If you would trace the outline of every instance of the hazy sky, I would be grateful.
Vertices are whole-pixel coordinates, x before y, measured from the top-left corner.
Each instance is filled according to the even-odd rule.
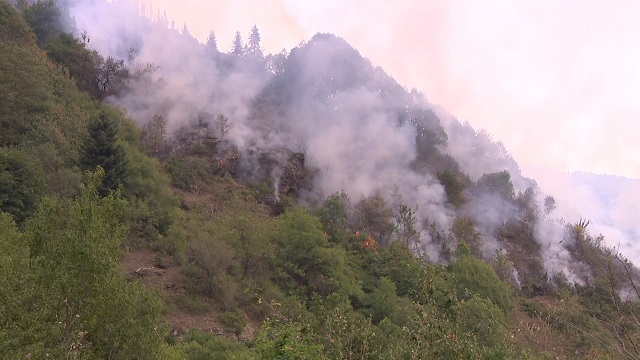
[[[405,87],[415,87],[424,92],[431,102],[441,106],[459,119],[469,121],[474,127],[486,129],[506,146],[523,168],[525,175],[533,175],[543,168],[572,171],[586,171],[640,178],[640,56],[640,0],[585,1],[525,1],[327,0],[319,1],[285,0],[147,0],[153,7],[153,12],[166,9],[168,17],[181,26],[185,21],[193,35],[204,42],[211,29],[215,30],[220,51],[228,51],[235,31],[241,31],[244,39],[254,24],[260,28],[263,46],[267,52],[289,49],[318,32],[331,32],[346,39],[375,64],[380,65]]]

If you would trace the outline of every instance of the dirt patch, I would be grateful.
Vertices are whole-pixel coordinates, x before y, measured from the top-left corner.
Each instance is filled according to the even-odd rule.
[[[184,276],[181,274],[179,266],[173,266],[162,268],[155,265],[156,253],[147,247],[134,250],[124,256],[120,263],[120,271],[125,277],[131,281],[138,279],[145,285],[155,289],[159,289],[176,291],[183,287],[185,280]]]
[[[173,264],[165,268],[161,268],[155,265],[156,253],[147,247],[131,251],[121,259],[119,271],[130,281],[140,281],[143,285],[158,291],[162,294],[165,302],[166,311],[164,317],[171,329],[173,335],[180,337],[190,330],[195,328],[218,335],[231,335],[225,333],[223,327],[218,320],[219,312],[213,304],[207,303],[205,299],[201,299],[203,303],[201,309],[196,314],[180,309],[180,298],[185,296],[186,292],[185,285],[187,280],[182,273],[182,266]]]

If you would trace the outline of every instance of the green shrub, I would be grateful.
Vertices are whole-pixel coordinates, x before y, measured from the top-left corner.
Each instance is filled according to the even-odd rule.
[[[499,172],[484,174],[477,180],[477,188],[481,190],[496,194],[506,200],[510,200],[514,199],[515,195],[514,187],[512,183],[510,173],[505,170]]]
[[[513,291],[510,285],[499,278],[494,269],[488,264],[471,255],[467,246],[462,245],[455,262],[450,266],[450,270],[454,275],[454,283],[457,291],[458,297],[462,299],[469,298],[474,294],[484,297],[493,301],[504,313],[508,315],[512,307],[512,303]]]
[[[231,332],[238,336],[242,333],[247,323],[245,318],[239,311],[235,310],[226,311],[220,314],[220,320],[224,326],[226,331]]]
[[[6,212],[14,216],[15,220],[20,224],[35,211],[44,189],[44,175],[42,170],[38,163],[32,161],[26,153],[18,149],[0,148],[0,211]]]
[[[210,306],[202,297],[195,294],[185,293],[180,293],[176,299],[176,303],[180,309],[192,314],[200,314],[205,313],[210,310]]]
[[[445,171],[438,173],[437,177],[440,183],[444,186],[448,201],[455,207],[458,208],[463,205],[466,201],[465,197],[463,192],[465,187],[463,183],[455,172],[451,170],[445,170]]]
[[[508,341],[507,318],[503,312],[489,299],[474,296],[469,299],[460,303],[458,307],[460,321],[464,330],[468,333],[472,334],[480,345],[487,347],[491,353],[500,358],[505,358],[508,354]]]
[[[205,159],[197,158],[187,158],[183,159],[175,157],[171,157],[166,164],[166,169],[171,178],[171,183],[178,188],[189,191],[193,191],[197,189],[199,183],[204,182],[214,175],[209,174],[209,164]]]
[[[551,315],[545,305],[535,300],[525,299],[521,299],[520,304],[521,308],[528,316],[532,317],[545,318]]]
[[[215,360],[238,359],[245,359],[249,358],[248,349],[243,343],[234,340],[204,332],[205,331],[195,329],[187,333],[183,341],[175,346],[171,346],[178,353],[182,355],[181,359],[194,360]]]

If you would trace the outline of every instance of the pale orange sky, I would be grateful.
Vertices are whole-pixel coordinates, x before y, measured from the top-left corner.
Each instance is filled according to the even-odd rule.
[[[640,3],[634,0],[589,1],[497,1],[351,0],[298,1],[292,0],[148,0],[154,12],[166,10],[168,17],[181,26],[185,21],[194,36],[204,42],[211,30],[215,30],[220,51],[228,51],[235,31],[241,31],[245,39],[254,23],[261,31],[263,48],[268,52],[290,49],[317,32],[331,32],[346,39],[375,64],[381,66],[403,85],[421,90],[432,103],[440,105],[459,119],[488,130],[496,139],[502,141],[523,168],[524,174],[534,176],[539,168],[568,171],[586,171],[640,178],[640,145],[636,138],[640,133]]]

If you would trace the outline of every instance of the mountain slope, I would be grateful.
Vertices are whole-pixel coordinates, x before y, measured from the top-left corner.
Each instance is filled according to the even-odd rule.
[[[0,61],[11,70],[0,75],[0,123],[4,127],[0,157],[0,242],[0,285],[14,290],[0,295],[0,355],[12,358],[52,353],[59,357],[82,356],[128,358],[393,358],[634,358],[639,328],[633,323],[638,303],[622,297],[634,293],[634,268],[592,236],[585,220],[568,225],[553,219],[533,181],[522,177],[517,164],[500,143],[435,109],[418,90],[408,91],[337,36],[321,33],[289,52],[263,57],[258,52],[227,54],[199,44],[188,33],[180,34],[159,22],[122,12],[121,3],[83,2],[102,11],[90,46],[113,50],[112,57],[135,45],[130,62],[107,61],[80,39],[65,34],[47,40],[72,51],[69,57],[56,57],[45,40],[41,44],[56,63],[49,60],[17,12],[3,1],[0,5]],[[102,171],[111,171],[121,185],[119,191],[99,196]],[[90,84],[102,82],[106,73],[120,84],[103,93],[94,93]],[[124,27],[100,24],[121,14],[130,20]],[[82,73],[70,71],[90,54],[92,59]],[[87,156],[105,166],[100,171],[83,165]],[[26,174],[40,174],[41,182],[19,182]],[[24,194],[24,207],[15,212],[15,194]],[[114,65],[118,71],[103,73],[106,63]],[[122,107],[137,125],[112,106]],[[115,163],[127,171],[115,171],[107,165]],[[164,303],[164,322],[160,321],[160,300]]]

